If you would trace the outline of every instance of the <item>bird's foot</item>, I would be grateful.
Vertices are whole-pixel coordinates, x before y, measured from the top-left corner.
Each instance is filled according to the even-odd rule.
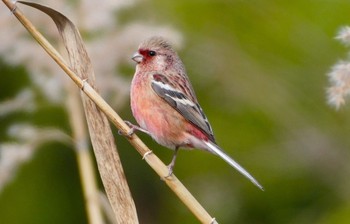
[[[165,180],[166,179],[172,176],[173,172],[174,164],[171,163],[167,166],[168,170],[168,175],[164,176]]]
[[[178,147],[176,147],[174,151],[174,154],[172,159],[170,163],[167,167],[168,167],[168,171],[169,171],[167,176],[163,177],[166,178],[170,178],[168,177],[172,176],[174,167],[175,166],[176,156],[177,158]]]
[[[124,121],[130,128],[130,129],[126,134],[124,133],[120,130],[119,129],[118,134],[123,135],[129,137],[131,137],[135,132],[136,131],[140,131],[145,133],[149,135],[150,133],[146,130],[136,125],[135,125],[128,121]]]

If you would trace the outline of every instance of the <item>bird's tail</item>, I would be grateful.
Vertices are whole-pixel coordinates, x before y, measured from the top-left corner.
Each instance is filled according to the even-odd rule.
[[[250,174],[240,165],[229,156],[218,146],[212,142],[210,141],[204,143],[207,145],[211,152],[212,152],[220,157],[233,167],[243,175],[251,181],[251,182],[262,190],[264,190],[264,189],[260,183]]]

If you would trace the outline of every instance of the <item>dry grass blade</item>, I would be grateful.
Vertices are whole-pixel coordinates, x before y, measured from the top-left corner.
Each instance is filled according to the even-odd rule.
[[[71,125],[72,135],[75,144],[74,144],[76,155],[80,176],[83,193],[84,193],[85,205],[86,206],[89,223],[94,224],[101,224],[105,223],[102,211],[102,206],[99,199],[99,190],[97,182],[97,178],[95,172],[95,166],[93,160],[94,159],[90,153],[89,138],[87,131],[85,118],[81,100],[80,93],[76,87],[73,83],[66,83],[66,91],[68,94],[65,105],[68,112],[68,117]]]
[[[126,222],[138,223],[136,210],[122,167],[108,120],[104,114],[100,110],[85,94],[81,95],[83,102],[90,135],[102,181],[116,216],[118,223],[128,223]],[[70,66],[81,79],[87,80],[92,87],[95,81],[95,78],[91,63],[80,35],[74,24],[67,18],[60,13],[48,7],[33,3],[25,2],[20,2],[40,10],[50,16],[56,24],[62,38],[68,54]]]
[[[96,104],[100,110],[104,112],[112,123],[120,130],[124,133],[128,133],[130,129],[114,110],[113,110],[89,84],[84,82],[83,79],[78,77],[72,69],[67,65],[62,57],[50,44],[34,27],[19,10],[16,10],[16,6],[11,2],[6,0],[3,1],[36,40],[67,74],[76,84],[93,102],[92,104]],[[165,182],[183,202],[202,223],[217,223],[199,203],[193,196],[176,177],[173,175],[169,178],[164,179]],[[132,135],[128,140],[145,159],[148,164],[153,168],[158,175],[162,177],[167,176],[168,170],[166,166],[156,155],[151,152],[148,148],[136,135]],[[103,120],[99,121],[95,119],[94,121],[103,123],[107,121]],[[124,223],[131,223],[129,222],[121,222]],[[92,80],[88,79],[90,83]]]

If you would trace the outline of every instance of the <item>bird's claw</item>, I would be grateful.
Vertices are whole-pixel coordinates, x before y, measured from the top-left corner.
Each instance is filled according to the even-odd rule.
[[[128,121],[125,121],[125,122],[130,128],[130,129],[127,134],[130,138],[135,132],[135,128],[136,130],[135,126],[136,128],[137,126]]]
[[[172,176],[173,172],[174,165],[172,164],[170,164],[167,166],[168,170],[168,175],[164,176],[165,179],[170,178]]]
[[[135,132],[135,130],[137,126],[133,125],[132,123],[128,121],[123,121],[129,126],[130,130],[126,133],[120,130],[118,130],[118,134],[121,135],[125,136],[130,138]]]
[[[140,131],[149,135],[151,134],[146,130],[136,125],[135,125],[128,121],[125,121],[125,122],[130,128],[130,129],[127,134],[129,138],[130,137],[136,132],[134,131]]]
[[[134,131],[132,130],[131,130],[126,133],[122,132],[124,131],[118,130],[118,134],[122,136],[125,136],[130,138],[132,135],[133,133],[134,135]]]

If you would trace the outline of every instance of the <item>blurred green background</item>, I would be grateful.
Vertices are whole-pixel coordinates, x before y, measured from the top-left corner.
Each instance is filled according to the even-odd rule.
[[[175,170],[177,176],[210,213],[221,223],[316,223],[329,224],[350,222],[350,114],[349,105],[337,111],[326,103],[327,74],[334,63],[347,56],[347,49],[333,38],[341,26],[350,25],[350,2],[345,0],[247,1],[182,0],[172,1],[150,0],[141,2],[120,12],[121,24],[137,19],[155,24],[159,23],[169,25],[181,32],[185,41],[182,49],[179,53],[184,62],[200,103],[211,123],[218,143],[265,186],[265,192],[260,191],[242,176],[217,157],[200,151],[180,151]],[[49,143],[41,146],[30,161],[21,166],[13,180],[0,193],[0,223],[6,224],[25,223],[86,223],[87,221],[74,151],[60,143]],[[116,135],[116,139],[128,182],[138,210],[140,223],[199,223],[147,165],[123,137]],[[66,114],[60,106],[38,99],[42,104],[35,113],[16,113],[0,118],[0,141],[8,140],[6,130],[11,123],[17,121],[30,121],[37,125],[55,125],[70,133]],[[0,61],[0,101],[14,96],[19,89],[31,85],[24,66],[14,67]],[[147,135],[139,135],[166,164],[170,161],[172,153],[152,141]],[[134,121],[128,106],[119,112],[127,120]],[[126,65],[126,69],[131,80],[134,70],[134,66]]]

